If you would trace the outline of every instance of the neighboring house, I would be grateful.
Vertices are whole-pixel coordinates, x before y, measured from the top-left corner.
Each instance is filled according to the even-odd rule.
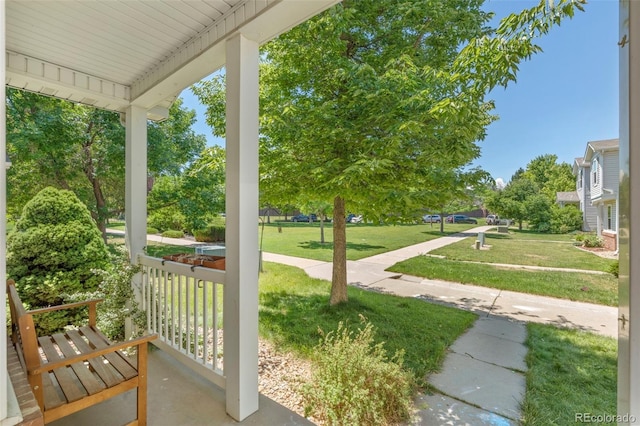
[[[612,250],[618,250],[618,221],[619,199],[618,192],[620,167],[619,166],[619,139],[614,139],[588,142],[584,157],[577,159],[574,165],[574,171],[577,176],[577,190],[586,230],[595,230],[604,240],[606,247]],[[593,219],[595,213],[595,225]]]

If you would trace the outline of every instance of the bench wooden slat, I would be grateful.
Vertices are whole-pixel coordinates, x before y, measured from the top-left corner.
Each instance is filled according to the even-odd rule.
[[[126,356],[119,351],[110,354],[106,354],[105,357],[118,372],[127,379],[134,377],[138,374],[136,369],[129,363]],[[94,347],[101,349],[109,346],[109,343],[106,337],[95,331],[91,327],[85,326],[79,329]]]
[[[56,387],[51,379],[49,374],[42,374],[42,383],[43,387],[44,399],[45,410],[55,409],[53,408],[59,407],[65,404],[64,398],[60,395],[56,389]]]
[[[103,341],[107,343],[109,348],[116,343],[110,341],[110,339],[106,336],[98,329],[94,327],[90,327],[93,333],[99,336]],[[138,370],[137,359],[139,357],[133,357],[122,354],[123,358],[133,369]],[[138,339],[137,337],[133,339],[129,341],[132,341]],[[132,345],[128,347],[133,347]]]
[[[106,387],[105,384],[98,380],[85,364],[79,362],[71,365],[71,367],[84,388],[88,394],[94,394],[101,391]],[[65,357],[75,356],[77,353],[68,341],[65,335],[57,333],[52,336],[58,347]]]
[[[67,401],[75,401],[85,397],[87,393],[71,369],[64,367],[53,370],[53,373]],[[37,338],[47,360],[55,361],[61,359],[49,335]]]
[[[104,357],[100,356],[95,358],[89,359],[88,362],[95,372],[107,386],[107,388],[114,386],[122,382],[124,378],[118,374],[116,370],[108,363],[104,363]],[[78,330],[68,330],[67,333],[73,343],[81,353],[89,352],[93,349],[84,339]]]

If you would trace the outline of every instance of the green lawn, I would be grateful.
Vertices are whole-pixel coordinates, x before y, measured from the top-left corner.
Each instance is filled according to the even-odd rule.
[[[618,283],[616,278],[610,274],[601,275],[569,272],[539,271],[496,267],[490,265],[466,263],[445,259],[423,256],[419,256],[396,264],[389,268],[390,271],[427,278],[489,287],[506,290],[599,304],[613,306],[617,306],[618,300]]]
[[[111,219],[113,220],[109,220],[109,223],[105,226],[110,229],[114,229],[124,231],[125,229],[125,221],[115,220]]]
[[[451,260],[472,261],[487,263],[499,263],[594,270],[607,272],[614,261],[610,259],[606,259],[591,253],[583,251],[574,246],[571,240],[567,240],[569,234],[561,235],[537,234],[530,233],[500,234],[493,232],[485,233],[485,243],[490,248],[476,251],[473,247],[476,237],[471,237],[451,245],[430,252],[430,254],[441,255]],[[535,239],[530,237],[536,235]]]
[[[552,326],[529,323],[528,328],[528,336],[526,344],[528,348],[527,363],[528,368],[525,399],[523,405],[523,424],[539,426],[581,424],[588,422],[576,422],[576,413],[588,413],[595,415],[616,415],[617,373],[617,343],[616,339],[575,330],[561,329]],[[616,424],[599,422],[596,424]]]
[[[385,225],[359,224],[347,224],[347,259],[356,260],[397,249],[466,230],[479,225],[461,224],[444,224],[444,234],[439,233],[439,224]],[[324,261],[332,261],[333,241],[331,223],[325,224],[325,244],[321,243],[320,224],[316,222],[311,224],[307,223],[295,223],[286,222],[277,224],[266,224],[264,228],[264,237],[262,241],[263,250],[267,252],[300,257]]]
[[[311,278],[300,269],[280,264],[266,263],[264,273],[260,274],[259,317],[260,334],[281,348],[309,358],[313,348],[320,340],[319,328],[325,332],[336,330],[340,321],[352,328],[361,327],[359,316],[362,315],[375,326],[377,341],[383,342],[388,355],[392,355],[398,350],[404,350],[404,366],[413,373],[418,383],[423,385],[426,375],[439,369],[446,354],[446,350],[475,320],[475,314],[414,299],[367,291],[352,287],[348,289],[349,303],[329,307],[330,282]]]

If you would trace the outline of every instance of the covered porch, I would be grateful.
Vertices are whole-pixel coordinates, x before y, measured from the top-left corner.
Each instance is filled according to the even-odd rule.
[[[122,123],[126,128],[126,180],[125,197],[126,243],[133,263],[143,257],[146,244],[147,146],[147,120],[166,120],[170,106],[184,89],[224,66],[227,78],[226,199],[227,226],[226,271],[202,278],[192,271],[172,270],[147,259],[146,270],[132,282],[140,302],[148,311],[148,329],[161,335],[159,346],[173,357],[160,350],[150,355],[149,424],[225,424],[249,418],[249,424],[272,424],[268,416],[290,419],[296,416],[258,395],[258,227],[258,66],[260,45],[335,4],[338,0],[261,0],[189,1],[157,0],[153,2],[123,1],[102,2],[9,0],[0,4],[1,44],[4,51],[0,71],[8,86],[120,113]],[[220,303],[208,303],[206,290],[202,309],[182,312],[166,288],[180,282],[193,289],[191,294],[197,298],[200,279],[215,287],[212,298],[221,295]],[[8,352],[5,345],[0,345],[0,366],[6,374],[0,375],[0,424],[20,422],[7,371]],[[0,167],[0,281],[6,282],[6,169]],[[127,412],[114,400],[93,408],[90,424],[122,424],[116,417]],[[224,343],[198,346],[198,333],[205,329],[217,335],[219,324],[224,324]],[[6,152],[6,131],[4,120],[0,132],[0,152]],[[0,291],[0,314],[6,317],[6,293]],[[196,374],[177,373],[186,365],[194,366]],[[84,420],[63,419],[60,424],[84,424]],[[0,327],[0,340],[7,341],[6,327]],[[0,117],[5,120],[5,99],[0,104]],[[179,317],[191,322],[176,328]]]

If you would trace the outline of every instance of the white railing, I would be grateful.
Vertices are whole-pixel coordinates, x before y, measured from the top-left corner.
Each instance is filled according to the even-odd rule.
[[[223,330],[222,302],[225,277],[225,271],[164,260],[140,254],[137,259],[142,268],[142,307],[146,312],[148,329],[160,337],[153,343],[161,349],[170,353],[183,363],[195,369],[218,385],[224,387],[223,354],[222,348]]]

